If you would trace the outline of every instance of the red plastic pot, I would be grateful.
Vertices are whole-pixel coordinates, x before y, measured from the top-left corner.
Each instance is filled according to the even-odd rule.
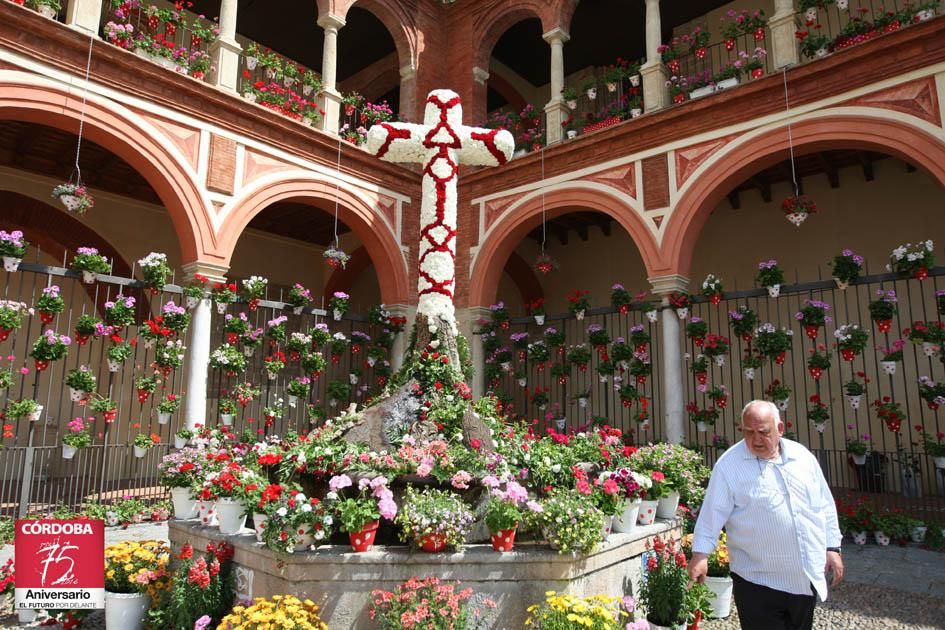
[[[447,540],[445,534],[430,534],[422,538],[420,547],[424,551],[430,553],[435,553],[443,551],[447,545]]]
[[[370,550],[375,540],[377,530],[379,525],[377,520],[367,524],[359,532],[349,532],[349,538],[350,542],[355,552],[365,552]]]
[[[492,545],[494,550],[500,552],[511,551],[513,548],[516,531],[515,527],[510,529],[502,530],[490,534]]]

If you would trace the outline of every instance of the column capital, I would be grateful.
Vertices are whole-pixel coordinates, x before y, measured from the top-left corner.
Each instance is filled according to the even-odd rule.
[[[489,78],[490,74],[488,71],[477,66],[473,66],[472,71],[473,77],[476,82],[484,86],[486,82]]]
[[[215,263],[200,261],[182,263],[181,267],[189,280],[194,274],[199,274],[205,276],[212,282],[223,282],[229,269],[229,266]]]
[[[552,44],[558,43],[562,45],[570,40],[570,35],[560,27],[557,27],[543,34],[542,37],[547,43]]]
[[[324,29],[337,31],[344,27],[346,23],[343,17],[329,13],[318,17],[317,24]]]
[[[653,288],[652,291],[654,294],[664,296],[674,292],[682,292],[687,291],[690,281],[687,277],[677,274],[664,275],[666,276],[649,277],[648,280]]]

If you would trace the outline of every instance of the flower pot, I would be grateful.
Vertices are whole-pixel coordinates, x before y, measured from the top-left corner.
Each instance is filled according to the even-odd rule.
[[[574,139],[577,135],[577,131],[575,130],[567,130],[566,133],[568,139]]]
[[[134,445],[133,448],[134,457],[139,458],[144,458],[147,453],[149,449],[147,448]]]
[[[808,370],[811,376],[814,380],[818,380],[822,377],[823,373],[823,369],[819,367],[809,367]]]
[[[267,520],[266,514],[261,513],[253,513],[253,527],[257,542],[263,542],[263,536]]]
[[[591,100],[595,100],[597,96],[597,88],[591,88],[586,90],[586,94],[589,99]]]
[[[937,347],[936,344],[929,342],[922,342],[922,348],[923,352],[926,356],[931,358],[935,355]]]
[[[650,323],[656,323],[658,319],[658,311],[654,310],[649,310],[644,313],[646,317]]]
[[[816,22],[818,17],[818,12],[816,7],[811,7],[805,10],[805,20],[808,22]]]
[[[165,425],[169,423],[172,415],[171,413],[159,412],[158,415],[158,421],[160,425]]]
[[[63,444],[63,448],[62,455],[63,459],[67,459],[71,460],[75,455],[78,449],[75,447],[67,444]]]
[[[144,626],[144,621],[151,603],[151,597],[146,593],[114,593],[105,591],[105,627],[126,630],[142,630]]]
[[[83,283],[89,284],[93,284],[96,279],[96,274],[95,272],[83,270],[81,273],[82,275],[82,279]]]
[[[337,309],[333,309],[333,317],[335,321],[339,321],[342,319],[343,313],[341,310]]]
[[[799,227],[808,218],[808,213],[804,212],[794,212],[786,214],[786,219],[797,227]]]
[[[744,368],[743,371],[745,378],[750,381],[754,380],[755,374],[755,368],[748,367],[750,368]]]
[[[690,99],[694,99],[698,98],[712,94],[716,91],[716,85],[708,85],[703,87],[695,89],[690,91],[689,94]]]
[[[641,499],[636,499],[627,503],[623,513],[613,518],[613,531],[617,533],[628,533],[632,532],[637,523],[639,513],[641,505]]]
[[[201,500],[197,502],[197,513],[203,526],[210,527],[216,526],[218,524],[216,514],[214,508],[214,502]]]
[[[36,8],[36,10],[39,14],[49,19],[55,19],[57,14],[57,10],[51,6],[45,5],[41,5]]]
[[[42,405],[38,405],[36,409],[28,414],[26,416],[28,421],[33,422],[38,421],[42,413],[44,407]]]
[[[224,535],[235,535],[240,532],[245,524],[246,518],[246,508],[243,503],[235,499],[229,498],[221,498],[216,502],[215,509],[219,523],[220,533]]]
[[[227,307],[227,303],[223,302],[217,302],[216,305],[216,310],[218,315],[222,315],[225,314]]]
[[[685,320],[688,316],[689,310],[686,306],[682,308],[676,308],[675,310],[677,317],[681,320]]]
[[[659,500],[644,500],[640,503],[637,521],[637,525],[651,525],[655,521]]]
[[[881,546],[888,546],[890,542],[890,537],[882,531],[874,531],[874,536],[877,544]]]
[[[245,57],[246,67],[248,70],[252,71],[256,69],[258,62],[258,58],[250,56]]]
[[[546,315],[542,314],[540,315],[534,315],[534,318],[537,326],[538,324],[539,326],[544,325]]]
[[[632,87],[638,87],[640,84],[640,76],[639,74],[635,74],[628,77],[629,81]]]
[[[708,426],[706,422],[701,421],[697,421],[697,430],[702,433],[707,432]]]
[[[845,10],[848,8],[848,4],[849,4],[848,0],[837,0],[836,5],[837,3],[837,8],[840,10]]]
[[[829,51],[827,47],[823,47],[816,50],[815,55],[817,58],[821,58],[826,56],[827,55]]]
[[[730,577],[716,577],[706,576],[704,582],[705,586],[716,596],[709,600],[712,611],[709,615],[712,618],[720,619],[727,618],[731,613],[731,605],[733,593],[733,579]]]
[[[575,99],[571,99],[566,101],[566,104],[568,108],[572,110],[576,110],[577,108],[577,100]]]
[[[841,348],[840,350],[841,356],[844,361],[851,362],[855,359],[856,355],[856,351],[852,348]]]
[[[294,552],[304,551],[308,551],[315,542],[315,539],[311,532],[310,526],[308,529],[300,529],[296,531]]]
[[[70,394],[70,400],[73,402],[78,402],[82,400],[85,396],[85,392],[80,390],[75,389],[69,386]]]
[[[776,405],[780,411],[786,411],[789,406],[790,397],[783,399],[774,401]]]
[[[9,256],[3,256],[3,264],[5,271],[13,273],[17,271],[22,259],[17,257]]]
[[[718,367],[723,367],[725,364],[725,355],[715,355],[713,358],[714,364]]]
[[[732,77],[727,79],[722,80],[716,83],[717,90],[729,89],[738,85],[739,85],[739,81],[738,77]]]
[[[604,515],[602,522],[602,527],[601,531],[602,535],[602,540],[606,540],[612,531],[612,527],[614,518],[612,515]]]
[[[102,412],[103,420],[107,423],[115,422],[114,421],[117,417],[117,409],[114,409]]]
[[[822,423],[818,423],[816,422],[814,423],[816,431],[820,433],[824,433],[827,425],[826,422]]]
[[[517,379],[517,384],[521,387],[526,387],[527,385],[527,379],[523,378],[519,379]]]
[[[575,316],[578,321],[580,321],[584,319],[585,315],[585,310],[580,310],[575,312]]]
[[[364,552],[369,551],[374,543],[377,530],[379,525],[378,521],[373,521],[367,524],[359,531],[349,533],[349,541],[355,552]]]
[[[642,108],[633,108],[630,110],[631,118],[637,118],[641,116],[643,112]]]
[[[855,465],[865,465],[867,456],[864,452],[864,454],[851,454],[852,459]]]
[[[107,361],[109,371],[114,373],[119,371],[123,363],[109,359]]]
[[[24,624],[33,622],[37,619],[38,615],[38,610],[34,609],[17,609],[17,618],[20,623]]]
[[[420,541],[420,548],[424,551],[430,553],[437,553],[446,549],[447,541],[445,534],[431,534],[423,537]]]
[[[675,518],[680,499],[680,496],[678,492],[671,492],[668,496],[660,499],[658,503],[656,517],[663,519],[670,519]]]
[[[893,361],[881,361],[881,366],[885,374],[890,375],[895,375],[897,367],[897,362]]]
[[[926,9],[925,10],[921,10],[916,13],[915,18],[916,22],[921,22],[926,21],[932,19],[935,15],[935,10]]]
[[[777,284],[766,287],[770,298],[775,298],[779,297],[781,285],[780,284]]]
[[[910,533],[911,539],[913,543],[920,544],[924,542],[927,530],[927,527],[923,526],[917,526],[912,528]]]
[[[566,428],[566,418],[556,418],[555,421],[556,428],[558,432],[563,432]]]
[[[752,79],[759,79],[763,77],[765,73],[764,68],[754,68],[750,70],[750,75]]]
[[[296,79],[292,77],[284,76],[283,79],[283,83],[284,87],[288,88],[292,88],[294,85],[296,81]]]
[[[945,456],[940,457],[934,457],[933,459],[934,465],[936,469],[945,469]]]
[[[851,536],[854,544],[861,545],[865,545],[867,541],[867,531],[851,531]]]
[[[113,511],[107,511],[105,515],[105,525],[111,527],[116,526],[120,523],[120,519],[117,513]]]
[[[516,528],[510,528],[512,529],[501,530],[497,532],[490,532],[490,538],[494,551],[501,552],[512,551],[516,532]]]
[[[616,82],[607,82],[606,85],[607,89],[609,93],[612,93],[617,91],[618,85]]]
[[[189,488],[179,488],[171,488],[170,493],[174,511],[174,518],[178,520],[185,520],[194,518],[197,514],[197,502],[192,496]]]

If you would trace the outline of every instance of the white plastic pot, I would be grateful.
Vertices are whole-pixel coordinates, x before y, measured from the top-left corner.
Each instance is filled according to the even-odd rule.
[[[221,498],[216,503],[215,508],[221,534],[226,535],[235,535],[239,533],[245,524],[246,518],[246,509],[242,502],[231,498]]]
[[[71,460],[75,455],[78,449],[75,447],[67,444],[63,444],[63,450],[62,455],[63,459],[67,459]]]
[[[17,271],[22,259],[10,256],[3,256],[3,264],[5,271],[13,273]]]
[[[613,531],[617,533],[631,533],[636,526],[641,504],[641,499],[637,499],[627,503],[623,513],[614,518],[613,523]]]
[[[645,312],[645,316],[646,316],[650,323],[656,323],[658,319],[658,310],[650,310]]]
[[[126,630],[143,630],[144,622],[151,603],[151,597],[146,593],[114,593],[105,591],[105,627]]]
[[[893,375],[896,373],[897,365],[896,361],[881,361],[881,366],[885,374],[889,375]]]
[[[706,587],[716,596],[708,601],[712,609],[710,617],[719,619],[726,618],[731,614],[731,606],[733,591],[733,579],[730,577],[706,577],[704,581]]]
[[[234,414],[221,414],[221,420],[224,426],[232,426],[234,419]]]
[[[147,453],[149,449],[135,445],[133,448],[134,456],[137,458],[144,458]]]
[[[170,413],[158,412],[158,421],[160,425],[164,425],[168,424],[171,418],[172,414]]]
[[[767,290],[770,298],[775,298],[779,297],[781,285],[780,284],[777,284],[767,287]]]
[[[189,488],[171,488],[170,492],[174,511],[174,519],[183,520],[195,518],[197,514],[197,501],[193,498]]]
[[[659,500],[643,500],[640,505],[638,515],[637,524],[644,526],[653,524],[656,517],[657,508],[659,503]]]
[[[666,497],[659,499],[656,515],[658,518],[665,519],[670,519],[675,518],[678,509],[680,498],[680,494],[677,492],[672,492]]]
[[[82,275],[83,282],[87,284],[93,284],[96,279],[96,274],[95,272],[83,270]]]
[[[183,449],[186,445],[188,441],[186,438],[182,438],[175,435],[174,441],[174,445],[175,449]]]

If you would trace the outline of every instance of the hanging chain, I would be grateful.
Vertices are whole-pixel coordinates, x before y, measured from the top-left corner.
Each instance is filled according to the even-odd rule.
[[[76,186],[81,185],[81,171],[79,163],[80,161],[82,138],[84,130],[84,121],[86,110],[87,99],[92,53],[94,41],[94,36],[90,34],[89,39],[89,45],[87,59],[87,65],[85,75],[85,83],[83,91],[82,105],[75,160],[75,168]]]
[[[340,188],[340,168],[342,149],[342,139],[339,132],[338,139],[338,145],[336,167],[336,189],[334,215],[334,225],[333,229],[334,235],[334,247],[340,249],[338,231],[338,215]]]
[[[799,197],[799,187],[797,181],[795,159],[793,145],[792,125],[789,117],[788,119],[787,130],[788,134],[791,168],[794,193],[795,198]],[[782,70],[786,114],[790,115],[790,107],[787,87],[786,66]]]

